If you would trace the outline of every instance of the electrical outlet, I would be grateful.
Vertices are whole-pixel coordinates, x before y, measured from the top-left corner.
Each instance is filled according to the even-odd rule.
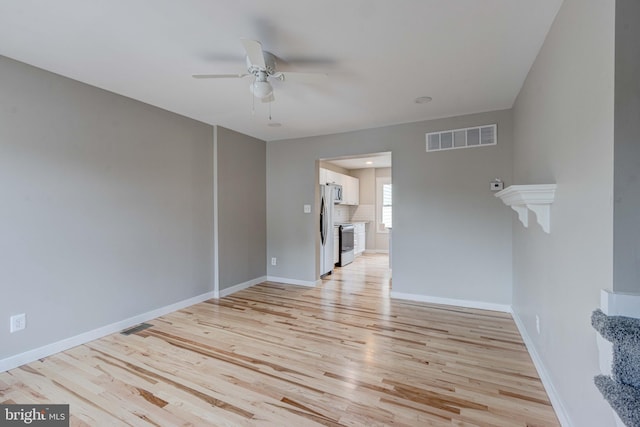
[[[272,266],[276,266],[277,264],[277,259],[276,257],[272,257],[271,260],[271,264]]]
[[[535,316],[536,320],[536,329],[538,334],[540,334],[540,319],[538,315]]]
[[[24,313],[16,315],[10,317],[10,333],[13,333],[22,330],[26,328],[26,315],[27,314]]]
[[[303,205],[303,212],[307,214],[310,213],[311,213],[311,206],[310,204],[307,204]]]

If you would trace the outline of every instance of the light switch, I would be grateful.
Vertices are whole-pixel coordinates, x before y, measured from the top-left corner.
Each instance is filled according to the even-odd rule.
[[[303,207],[304,213],[311,213],[311,205],[307,204],[306,203]]]

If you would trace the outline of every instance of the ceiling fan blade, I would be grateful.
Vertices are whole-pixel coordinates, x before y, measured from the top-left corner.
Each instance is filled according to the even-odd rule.
[[[260,100],[264,103],[268,103],[276,101],[274,96],[272,92],[270,95]]]
[[[238,73],[240,74],[200,74],[192,75],[193,78],[198,79],[208,79],[229,78],[242,78],[250,75],[248,74]]]
[[[248,57],[251,64],[259,68],[264,70],[266,67],[262,46],[260,42],[250,39],[240,38]]]
[[[307,83],[312,83],[321,81],[325,80],[329,76],[325,73],[318,73],[296,72],[280,72],[273,75],[273,77],[281,81],[291,81]]]

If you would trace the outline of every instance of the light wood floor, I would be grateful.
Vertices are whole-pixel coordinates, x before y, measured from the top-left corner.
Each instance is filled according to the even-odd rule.
[[[260,425],[287,426],[364,426],[385,425],[428,426],[559,426],[558,422],[517,329],[509,314],[388,299],[387,257],[363,256],[314,289],[266,282],[219,300],[211,300],[151,321],[154,327],[132,335],[115,334],[0,374],[0,403],[70,403],[73,425],[239,426]]]

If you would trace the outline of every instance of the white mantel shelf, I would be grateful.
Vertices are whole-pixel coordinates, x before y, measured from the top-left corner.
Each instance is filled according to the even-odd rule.
[[[556,184],[545,184],[541,185],[512,185],[494,195],[501,199],[506,205],[511,207],[518,214],[518,218],[524,227],[528,227],[529,219],[529,211],[534,212],[538,223],[546,233],[550,233],[550,206],[553,202],[555,196]]]

